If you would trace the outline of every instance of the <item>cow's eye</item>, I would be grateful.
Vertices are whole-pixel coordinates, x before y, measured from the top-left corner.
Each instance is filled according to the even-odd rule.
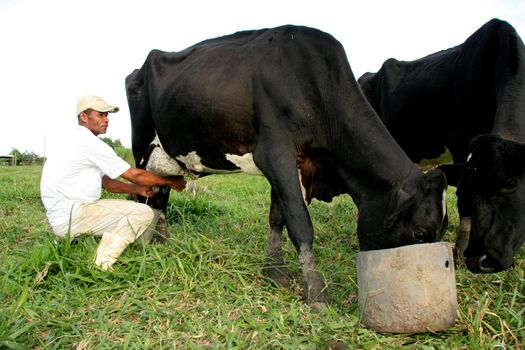
[[[514,178],[507,178],[502,184],[501,192],[504,193],[509,193],[514,192],[517,188],[517,180]]]
[[[413,236],[416,241],[420,243],[423,242],[424,242],[425,237],[425,233],[420,229],[415,229],[413,232]]]
[[[470,162],[468,163],[464,166],[464,170],[468,172],[472,172],[476,170],[477,169],[473,163],[474,162]]]

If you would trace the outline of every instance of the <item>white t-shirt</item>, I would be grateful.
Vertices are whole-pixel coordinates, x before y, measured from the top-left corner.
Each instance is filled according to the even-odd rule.
[[[102,186],[102,177],[106,175],[114,180],[130,168],[129,164],[115,154],[112,148],[85,127],[79,125],[75,127],[71,134],[66,138],[57,151],[46,160],[42,173],[40,187],[41,197],[50,224],[54,227],[67,223],[71,214],[78,208],[79,204],[92,202],[100,199]]]

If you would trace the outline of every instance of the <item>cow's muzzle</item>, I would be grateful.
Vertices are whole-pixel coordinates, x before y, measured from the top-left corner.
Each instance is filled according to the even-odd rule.
[[[497,260],[486,254],[482,254],[484,255],[473,257],[465,257],[465,262],[469,271],[476,273],[493,273],[501,271],[507,269],[502,266]]]

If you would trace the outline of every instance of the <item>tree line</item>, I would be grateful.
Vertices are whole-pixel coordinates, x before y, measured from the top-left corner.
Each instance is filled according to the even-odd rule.
[[[22,152],[16,148],[12,148],[12,149],[9,155],[13,156],[16,160],[16,165],[42,165],[45,161],[45,157],[37,155],[35,152],[29,151]],[[134,165],[134,160],[133,155],[131,149],[125,147],[119,139],[113,140],[108,137],[101,137],[101,139],[111,147],[122,158],[132,165]],[[11,165],[11,160],[7,159],[0,159],[0,165]]]

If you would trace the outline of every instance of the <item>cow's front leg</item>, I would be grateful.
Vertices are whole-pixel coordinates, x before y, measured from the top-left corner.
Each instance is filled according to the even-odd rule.
[[[460,226],[456,236],[456,241],[454,249],[455,261],[457,265],[465,265],[465,260],[464,253],[468,245],[470,239],[471,225],[472,201],[472,181],[470,172],[465,172],[458,185],[456,190],[458,211],[460,222]]]
[[[284,218],[274,192],[273,190],[269,218],[269,234],[266,263],[263,269],[263,273],[272,279],[278,287],[288,288],[293,277],[291,272],[285,265],[282,248],[282,234],[284,226]]]
[[[301,268],[303,283],[303,297],[306,303],[316,310],[321,311],[325,309],[329,299],[325,283],[315,264],[313,250],[313,228],[304,202],[302,200],[297,202],[293,202],[283,211],[289,235],[297,251]]]
[[[254,152],[254,160],[269,180],[272,187],[272,202],[276,202],[284,219],[290,237],[298,253],[303,280],[303,299],[314,308],[324,310],[328,301],[328,295],[325,283],[315,265],[312,247],[313,243],[313,228],[307,208],[300,187],[295,156],[287,156],[286,150],[269,147],[260,147],[264,152],[257,153],[258,149]],[[270,233],[271,244],[276,244],[279,237],[278,231],[273,229]],[[275,222],[282,222],[281,218]],[[268,143],[274,145],[279,143]]]
[[[311,249],[311,246],[306,245],[299,248],[299,259],[301,266],[302,275],[304,283],[303,292],[303,296],[306,302],[314,309],[318,311],[324,311],[329,300],[329,299],[325,283],[320,273],[316,268],[314,260],[314,256]]]

